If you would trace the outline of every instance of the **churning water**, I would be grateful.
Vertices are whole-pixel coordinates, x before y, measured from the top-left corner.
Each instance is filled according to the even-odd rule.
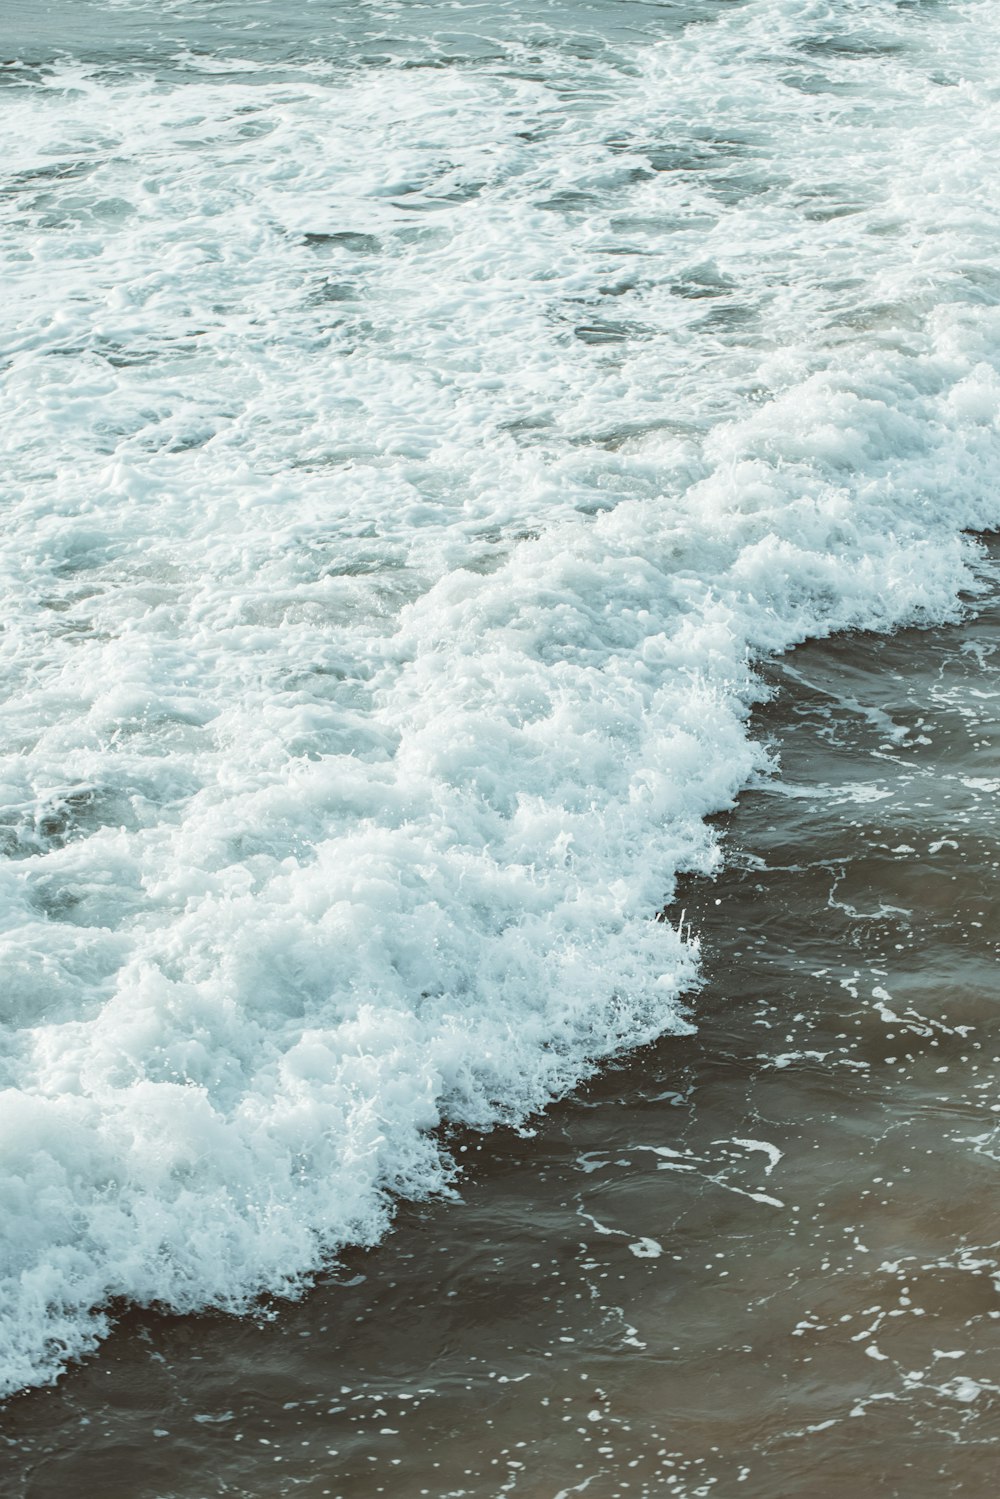
[[[92,0],[37,9],[5,0],[1,99],[4,292],[2,827],[2,1390],[48,1381],[108,1333],[110,1306],[245,1310],[261,1295],[295,1293],[344,1246],[375,1244],[398,1202],[446,1190],[455,1173],[452,1130],[521,1122],[625,1049],[698,1024],[699,940],[671,906],[678,874],[712,875],[721,864],[715,814],[770,763],[747,717],[766,694],[757,664],[811,637],[946,621],[983,582],[970,532],[1000,524],[1000,134],[1000,4],[753,0],[743,3],[339,3],[335,0]],[[869,705],[885,746],[906,747],[908,730]]]

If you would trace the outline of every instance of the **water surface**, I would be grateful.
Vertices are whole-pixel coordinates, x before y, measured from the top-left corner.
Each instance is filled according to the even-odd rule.
[[[752,870],[697,898],[721,903],[682,921],[677,891],[722,869],[718,816],[767,769],[766,675],[784,660],[794,710],[838,734],[792,649],[839,633],[860,651],[857,718],[902,789],[885,795],[871,768],[837,779],[817,760],[801,784],[825,792],[770,791],[778,843],[797,829],[814,795],[859,826],[865,859],[788,860],[800,936],[817,902],[838,942],[867,931],[874,957],[909,951],[901,913],[922,890],[944,913],[949,882],[916,871],[952,856],[932,793],[989,806],[992,770],[962,769],[895,723],[892,631],[944,625],[975,586],[980,544],[969,533],[998,525],[998,195],[991,190],[1000,126],[995,5],[142,3],[4,8],[0,249],[5,263],[3,528],[0,538],[0,1388],[105,1378],[141,1325],[124,1308],[164,1307],[183,1318],[299,1297],[339,1256],[371,1249],[389,1233],[400,1203],[420,1204],[447,1192],[463,1153],[451,1146],[532,1118],[634,1049],[637,1067],[679,1073],[718,1054],[707,993],[714,921],[758,935],[732,945],[740,994],[751,988],[775,890]],[[806,1198],[777,1188],[783,1145],[742,1117],[710,1124],[681,1157],[657,1124],[613,1158],[656,1182],[701,1182],[733,1172],[741,1192],[709,1182],[756,1224]],[[786,1087],[785,1073],[817,1079],[812,1110],[841,1116],[875,1064],[868,1052],[836,1051],[812,998],[753,1090]],[[817,994],[833,994],[877,1036],[904,1008],[886,977],[815,959]],[[893,832],[899,891],[861,896],[893,798],[926,800],[927,838]],[[571,1229],[626,1256],[633,1277],[675,1265],[657,1223]],[[625,1169],[581,1146],[596,1199]],[[412,1205],[384,1254],[412,1252],[422,1218]],[[911,982],[950,983],[946,959],[921,957]],[[952,1035],[920,1019],[929,1056]]]
[[[281,1307],[274,1322],[127,1316],[95,1361],[7,1409],[9,1492],[20,1499],[121,1494],[191,1499],[208,1494],[390,1496],[722,1495],[915,1496],[989,1492],[1000,1434],[1000,1257],[992,1202],[998,1146],[997,944],[992,902],[996,875],[1000,613],[994,582],[990,603],[965,624],[880,638],[854,635],[800,648],[772,673],[776,694],[754,726],[780,746],[780,772],[746,792],[723,826],[728,867],[718,880],[685,887],[686,918],[701,937],[706,984],[695,1000],[699,1032],[637,1051],[519,1135],[457,1136],[462,1201],[402,1211],[393,1235],[373,1252],[353,1254],[298,1307]]]

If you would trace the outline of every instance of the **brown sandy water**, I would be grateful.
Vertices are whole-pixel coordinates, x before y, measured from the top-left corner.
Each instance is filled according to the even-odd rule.
[[[129,1314],[98,1356],[49,1389],[15,1399],[4,1412],[0,1478],[8,1499],[197,1499],[201,1496],[516,1496],[636,1499],[637,1495],[791,1497],[992,1495],[1000,1468],[1000,1231],[997,1196],[1000,1043],[994,898],[998,860],[1000,603],[955,627],[809,644],[772,669],[777,694],[756,725],[780,750],[780,775],[748,792],[724,826],[729,868],[719,881],[687,889],[685,918],[702,937],[706,986],[694,1001],[699,1033],[635,1053],[537,1122],[537,1134],[458,1141],[469,1163],[461,1201],[404,1208],[393,1236],[376,1251],[353,1255],[303,1302],[259,1321]]]

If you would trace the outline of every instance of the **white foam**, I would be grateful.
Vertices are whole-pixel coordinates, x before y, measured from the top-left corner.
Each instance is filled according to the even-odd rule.
[[[100,1338],[111,1299],[242,1309],[261,1291],[290,1295],[340,1244],[378,1239],[396,1197],[445,1189],[452,1169],[434,1127],[522,1120],[617,1049],[687,1025],[679,999],[697,976],[697,945],[651,915],[670,897],[676,871],[717,865],[705,815],[728,805],[765,757],[746,737],[755,658],[820,633],[945,617],[970,579],[967,528],[997,524],[998,207],[980,188],[1000,135],[991,61],[999,11],[993,0],[914,20],[885,3],[843,10],[854,50],[802,50],[830,8],[759,0],[655,47],[548,53],[543,77],[525,52],[451,71],[309,66],[283,76],[177,61],[169,79],[63,62],[7,90],[3,147],[13,189],[0,208],[11,353],[6,371],[2,799],[8,857],[0,870],[4,1025],[0,1214],[6,1246],[0,1349],[5,1390],[48,1378]]]
[[[749,1152],[762,1152],[767,1158],[767,1162],[764,1168],[766,1176],[770,1176],[776,1166],[783,1157],[784,1152],[770,1142],[738,1138],[734,1137],[732,1143],[741,1147]]]

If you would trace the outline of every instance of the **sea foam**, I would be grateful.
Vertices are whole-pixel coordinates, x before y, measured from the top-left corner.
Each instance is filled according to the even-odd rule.
[[[0,208],[8,303],[3,569],[2,952],[0,1388],[48,1380],[99,1340],[115,1300],[244,1310],[261,1294],[294,1294],[342,1245],[377,1241],[397,1199],[450,1189],[446,1128],[522,1121],[618,1050],[690,1025],[698,940],[655,917],[682,871],[713,871],[721,854],[705,816],[727,807],[767,757],[746,733],[758,659],[815,635],[947,617],[975,576],[969,530],[998,524],[1000,209],[982,187],[1000,137],[992,59],[1000,12],[993,0],[938,12],[759,0],[654,45],[574,46],[544,27],[463,68],[175,58],[169,71],[68,61],[9,69],[2,131],[11,186]]]

